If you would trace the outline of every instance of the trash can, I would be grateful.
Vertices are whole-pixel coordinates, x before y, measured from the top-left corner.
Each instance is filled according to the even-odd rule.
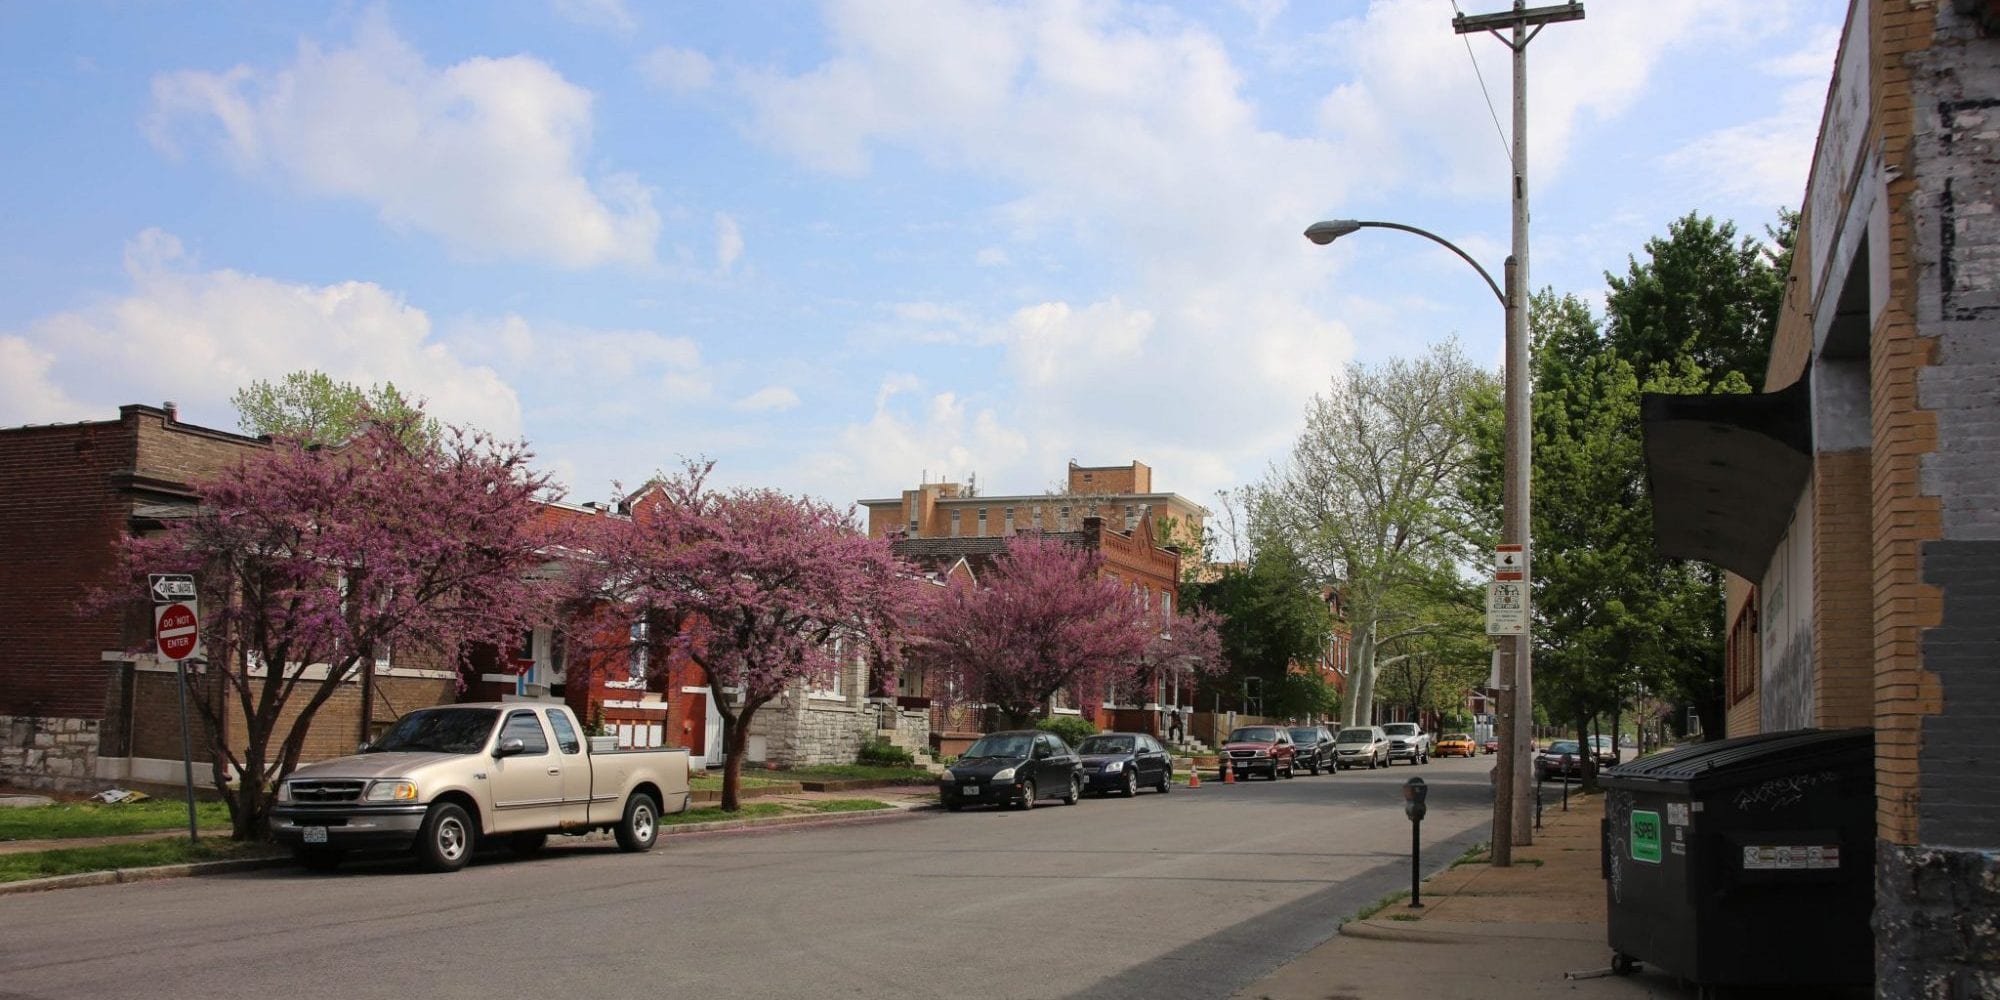
[[[1678,748],[1611,769],[1599,778],[1606,794],[1601,853],[1614,972],[1628,973],[1641,961],[1702,987],[1866,985],[1873,981],[1872,907],[1875,822],[1873,731],[1805,729],[1752,736]]]

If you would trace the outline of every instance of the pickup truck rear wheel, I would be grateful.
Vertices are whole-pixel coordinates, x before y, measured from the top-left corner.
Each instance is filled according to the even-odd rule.
[[[454,802],[434,803],[427,813],[417,841],[416,851],[419,862],[426,869],[435,872],[452,872],[464,867],[471,854],[476,834],[467,812]]]
[[[658,835],[658,806],[648,793],[634,793],[628,800],[623,816],[615,831],[616,840],[621,849],[628,852],[641,852],[649,850],[653,847]]]

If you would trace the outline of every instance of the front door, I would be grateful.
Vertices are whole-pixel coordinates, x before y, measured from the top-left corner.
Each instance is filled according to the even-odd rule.
[[[495,832],[554,828],[558,826],[563,796],[563,767],[554,752],[538,713],[530,708],[510,712],[503,725],[496,748],[512,739],[520,740],[523,748],[519,753],[494,759],[491,771],[491,783],[495,812],[493,827]]]

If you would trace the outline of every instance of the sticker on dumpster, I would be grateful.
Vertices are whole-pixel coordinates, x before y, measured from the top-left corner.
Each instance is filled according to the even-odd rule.
[[[1838,845],[1761,845],[1743,847],[1743,870],[1831,870],[1840,868],[1840,849]]]
[[[1667,823],[1672,826],[1681,827],[1687,826],[1690,821],[1690,815],[1687,803],[1667,803]]]
[[[1630,855],[1636,861],[1657,864],[1661,862],[1661,826],[1659,813],[1651,811],[1633,810],[1630,814]]]

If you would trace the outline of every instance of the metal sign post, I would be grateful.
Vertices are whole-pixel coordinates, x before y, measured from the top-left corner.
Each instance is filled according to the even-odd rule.
[[[155,636],[158,655],[176,663],[185,792],[190,843],[198,842],[197,820],[192,772],[190,727],[188,718],[186,661],[199,645],[199,613],[194,580],[191,574],[154,574],[149,576],[149,591],[155,603]]]

